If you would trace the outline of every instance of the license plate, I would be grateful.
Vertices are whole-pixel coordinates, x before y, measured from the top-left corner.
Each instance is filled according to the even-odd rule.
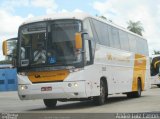
[[[52,87],[41,87],[41,91],[52,91]]]

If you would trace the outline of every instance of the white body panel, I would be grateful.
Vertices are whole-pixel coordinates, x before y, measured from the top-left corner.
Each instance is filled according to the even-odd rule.
[[[62,99],[79,98],[83,98],[87,97],[85,87],[85,83],[84,81],[83,81],[76,82],[78,85],[78,87],[68,87],[68,83],[71,83],[73,86],[75,82],[67,82],[59,83],[60,82],[54,83],[48,83],[38,84],[26,85],[28,88],[25,90],[21,90],[21,85],[19,85],[18,90],[20,91],[18,91],[20,99],[26,99],[24,100],[31,99],[51,99],[49,98],[54,99]],[[43,87],[52,87],[52,91],[43,91],[42,93],[41,88]],[[77,95],[73,93],[78,93],[78,95]],[[23,98],[21,97],[25,96],[25,98]]]
[[[100,70],[104,73],[103,74],[107,79],[108,84],[108,88],[109,94],[125,92],[129,92],[132,91],[132,86],[133,74],[133,70],[134,60],[131,59],[134,59],[134,54],[126,52],[127,51],[122,51],[112,48],[108,48],[104,46],[97,45],[96,51],[95,64],[101,64],[101,69],[103,66],[106,70],[107,71],[102,71],[102,69]],[[112,56],[112,60],[109,60],[108,57],[110,57],[111,54]]]
[[[150,67],[149,63],[150,65],[149,58],[147,62],[149,62],[147,64],[146,77],[144,85],[144,87],[145,85],[144,90],[150,89],[151,87],[151,81],[150,76],[151,78],[150,73]]]
[[[159,84],[160,86],[160,78],[157,74],[156,76],[152,76],[151,79],[151,83],[152,85],[156,85]]]

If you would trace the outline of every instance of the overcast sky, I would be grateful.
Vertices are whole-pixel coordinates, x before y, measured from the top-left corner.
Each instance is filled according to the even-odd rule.
[[[144,31],[143,35],[148,41],[150,54],[152,54],[154,49],[155,50],[160,50],[160,0],[0,0],[0,60],[4,58],[2,55],[1,45],[3,40],[9,38],[16,37],[19,25],[25,20],[32,17],[45,15],[48,14],[64,12],[85,12],[95,16],[96,15],[102,15],[110,19],[115,23],[126,28],[127,27],[127,23],[129,20],[136,21],[140,21],[143,25],[145,31]]]

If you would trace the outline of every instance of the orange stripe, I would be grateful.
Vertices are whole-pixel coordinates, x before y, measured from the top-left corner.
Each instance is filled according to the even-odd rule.
[[[62,81],[69,75],[69,71],[67,70],[59,70],[55,71],[49,71],[35,72],[29,72],[28,76],[30,81],[33,83],[47,82]]]
[[[142,88],[142,90],[144,90],[144,86],[146,71],[146,56],[141,55],[139,54],[135,54],[134,68],[133,77],[132,87],[132,91],[137,91],[137,79],[140,78],[141,78]]]

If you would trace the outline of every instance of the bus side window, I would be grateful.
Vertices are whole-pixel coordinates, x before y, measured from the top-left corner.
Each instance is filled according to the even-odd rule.
[[[136,52],[136,37],[130,34],[128,34],[129,42],[130,51],[132,52]]]
[[[119,30],[119,36],[121,45],[121,49],[125,50],[130,51],[129,42],[127,33],[121,30]]]
[[[119,36],[118,29],[113,27],[112,28],[112,38],[114,39],[112,39],[114,43],[114,48],[116,48],[120,49],[121,47]]]

